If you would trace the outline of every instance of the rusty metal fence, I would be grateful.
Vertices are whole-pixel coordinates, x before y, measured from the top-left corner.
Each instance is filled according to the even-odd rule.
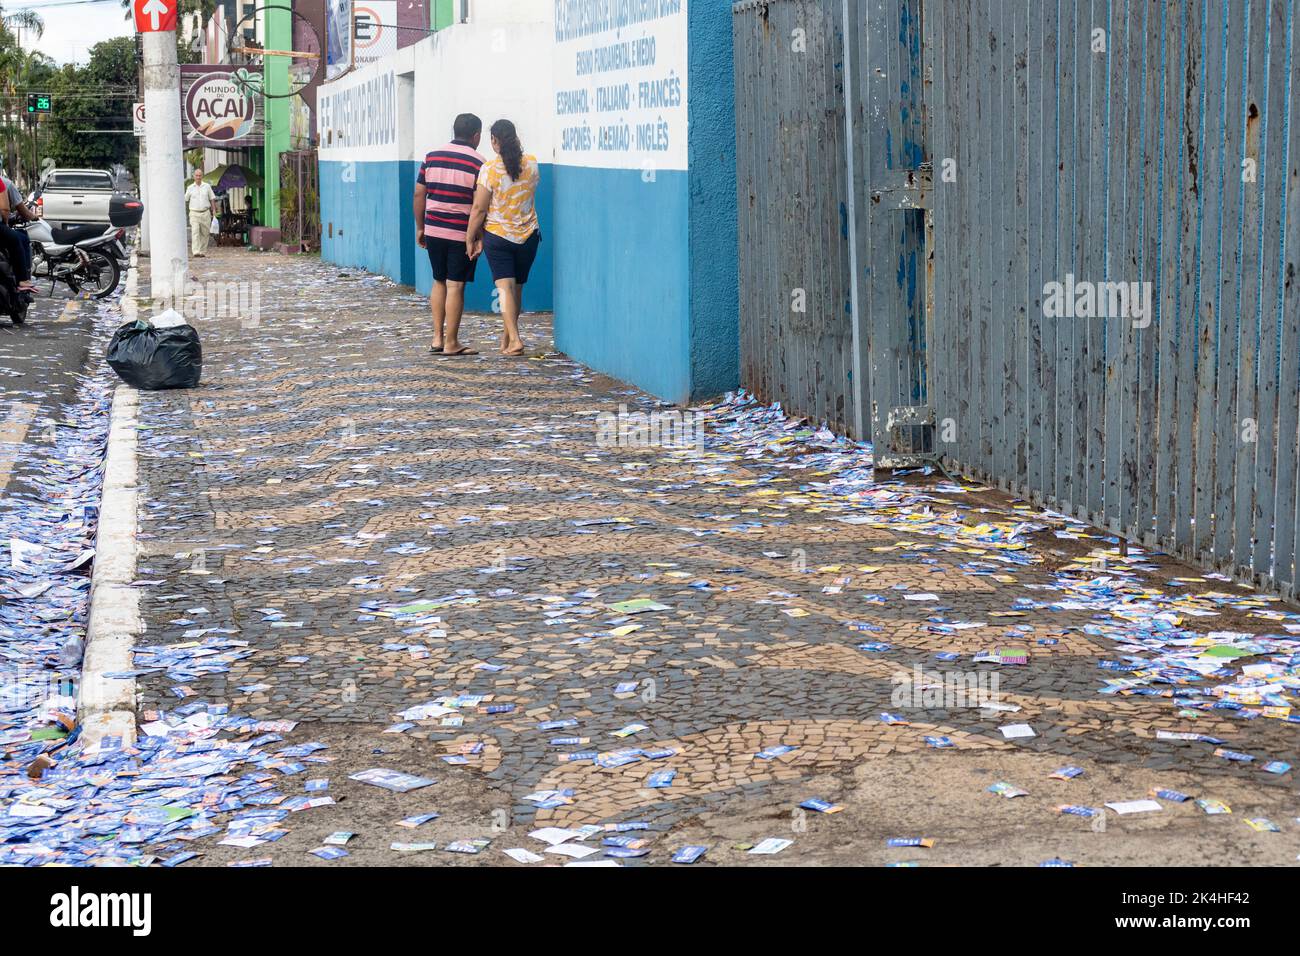
[[[1297,413],[1300,408],[1300,307],[1294,273],[1300,246],[1300,124],[1291,121],[1291,103],[1300,58],[1293,55],[1295,4],[1286,0],[1050,0],[1046,3],[953,0],[928,5],[927,53],[933,81],[931,141],[936,159],[935,242],[936,339],[927,355],[944,455],[961,467],[1126,536],[1296,592]],[[951,160],[952,182],[940,174]]]
[[[736,77],[739,273],[741,302],[740,349],[742,382],[755,393],[846,430],[856,428],[851,401],[854,345],[850,292],[843,74],[843,40],[838,2],[807,0],[756,3],[752,0],[733,5]]]
[[[1297,595],[1300,456],[1300,117],[1291,116],[1298,75],[1293,0],[752,0],[735,6],[743,383],[801,413],[831,421],[875,442],[879,464],[906,462],[913,450],[1122,535]],[[790,40],[801,29],[821,44],[816,55],[798,59]],[[795,289],[815,290],[802,314],[789,308]]]
[[[737,126],[742,384],[762,397],[876,443],[879,455],[889,463],[904,464],[930,445],[923,357],[927,322],[925,242],[928,166],[923,130],[921,0],[747,0],[733,5]]]

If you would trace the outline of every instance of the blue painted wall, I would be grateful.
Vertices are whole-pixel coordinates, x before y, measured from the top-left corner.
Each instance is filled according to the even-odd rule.
[[[412,161],[394,161],[346,163],[322,161],[320,165],[320,192],[322,231],[322,260],[343,266],[367,269],[427,293],[433,283],[426,252],[415,243],[413,205],[418,164]],[[551,311],[554,307],[554,262],[557,244],[553,228],[555,170],[550,164],[541,164],[537,206],[544,239],[523,297],[525,311]],[[487,262],[482,261],[466,294],[467,311],[493,312],[493,284]],[[335,228],[331,239],[329,224]]]
[[[736,205],[731,5],[710,0],[693,0],[687,5],[686,50],[687,89],[685,158],[675,149],[671,170],[657,169],[652,179],[639,169],[607,169],[544,164],[537,203],[544,240],[523,303],[528,311],[554,310],[556,346],[586,365],[680,404],[706,398],[736,387],[739,381]],[[321,161],[322,257],[328,262],[375,271],[426,293],[432,283],[427,259],[415,242],[411,207],[417,163],[392,160],[347,163],[339,160],[348,155],[398,157],[401,136],[374,144],[363,142],[337,147],[336,159]],[[493,286],[484,262],[467,294],[468,309],[491,310]],[[515,106],[544,125],[556,119],[551,102]],[[493,35],[467,27],[462,31],[468,51],[477,42],[489,56]],[[555,35],[524,31],[543,61]],[[422,144],[432,135],[417,111],[411,141]],[[425,52],[450,55],[450,49],[439,52],[435,36]]]
[[[319,171],[322,235],[322,259],[347,267],[356,267],[395,278],[401,275],[401,241],[413,234],[413,217],[408,206],[405,215],[398,216],[398,194],[399,162],[347,163],[321,162]]]
[[[732,16],[730,5],[695,2],[689,5],[689,79],[690,273],[690,350],[692,398],[703,398],[736,388],[739,383],[738,245]]]
[[[643,182],[642,171],[557,166],[555,217],[560,240],[555,260],[556,344],[560,350],[603,373],[622,379],[675,402],[690,398],[689,339],[685,318],[689,302],[687,281],[688,173],[659,171],[654,182]]]
[[[556,223],[562,240],[556,258],[556,346],[593,369],[630,382],[669,401],[685,404],[737,388],[739,381],[738,303],[734,91],[731,7],[695,0],[688,7],[689,54],[688,103],[689,138],[687,171],[657,171],[654,182],[644,182],[641,169],[613,170],[560,165],[555,170]]]

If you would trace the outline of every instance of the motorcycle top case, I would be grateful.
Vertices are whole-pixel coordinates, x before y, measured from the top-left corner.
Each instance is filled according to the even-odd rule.
[[[109,220],[111,225],[119,228],[138,226],[142,220],[144,209],[142,201],[134,196],[114,196],[110,198],[109,211]]]
[[[109,343],[106,357],[109,364],[124,382],[140,390],[156,390],[197,387],[200,382],[202,367],[202,352],[199,336],[193,327],[184,323],[162,327],[142,321],[137,321],[120,326]]]

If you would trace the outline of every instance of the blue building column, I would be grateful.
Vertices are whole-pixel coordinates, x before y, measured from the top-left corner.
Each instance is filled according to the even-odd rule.
[[[706,398],[736,388],[739,383],[738,251],[732,15],[729,4],[697,2],[690,7],[689,193],[690,301],[690,367],[692,399]]]
[[[567,21],[565,3],[555,3],[556,166],[555,171],[555,331],[557,347],[588,366],[682,405],[719,394],[738,385],[738,349],[732,28],[729,7],[700,0],[665,1],[650,10],[633,4],[619,11],[620,22]]]

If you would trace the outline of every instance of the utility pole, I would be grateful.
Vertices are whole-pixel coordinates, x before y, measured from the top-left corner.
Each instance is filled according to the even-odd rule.
[[[137,253],[142,258],[150,258],[149,211],[151,207],[148,185],[149,178],[147,174],[147,134],[138,137],[139,158],[137,179],[141,202],[143,203],[146,214],[140,223],[139,238]],[[137,94],[140,98],[140,102],[144,103],[143,57],[142,34],[136,33],[136,58],[138,82]]]
[[[140,223],[139,243],[137,249],[138,255],[144,258],[151,258],[150,227],[150,221],[149,210],[151,209],[150,192],[148,187],[149,179],[147,172],[148,155],[147,144],[147,136],[140,136],[139,141],[139,184],[140,198],[147,213]]]
[[[133,0],[136,27],[142,34],[143,59],[142,68],[146,121],[144,166],[142,170],[142,192],[147,191],[150,201],[146,204],[151,252],[151,292],[154,299],[180,300],[189,266],[186,238],[186,217],[183,195],[185,175],[183,164],[178,66],[176,44],[177,0]]]
[[[30,181],[29,189],[34,189],[36,182],[36,152],[34,127],[36,119],[33,114],[28,113],[25,117],[25,122],[31,135],[29,145],[31,146],[30,159],[32,172],[28,178]]]
[[[34,190],[38,183],[31,177],[23,176],[23,168],[24,164],[21,143],[14,145],[15,169],[12,171],[14,182],[20,184],[31,182],[29,191]],[[23,28],[17,25],[16,30],[16,39],[18,52],[21,60],[22,54]],[[10,112],[6,108],[6,120]]]

